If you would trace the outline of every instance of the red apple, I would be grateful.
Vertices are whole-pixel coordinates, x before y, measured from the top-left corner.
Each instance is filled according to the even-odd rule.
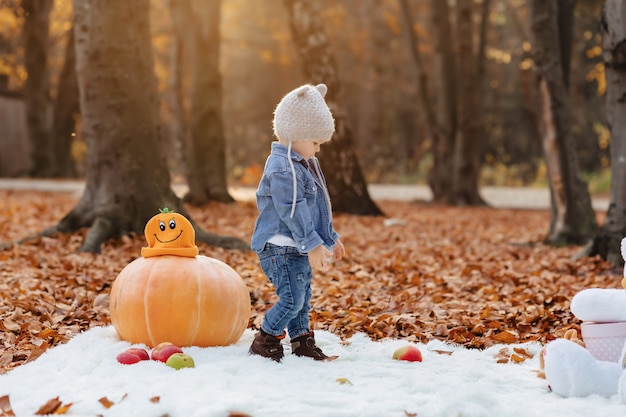
[[[175,353],[183,353],[183,349],[173,343],[167,342],[162,342],[153,348],[151,352],[151,356],[152,360],[156,360],[165,363],[170,356]]]
[[[136,355],[142,360],[149,360],[150,358],[149,354],[145,349],[141,348],[130,348],[125,351]]]
[[[139,362],[143,360],[149,360],[149,355],[147,351],[141,348],[130,348],[125,351],[117,355],[116,359],[119,363],[124,364],[133,364]]]
[[[413,362],[422,362],[422,355],[420,351],[415,346],[411,345],[407,345],[399,348],[394,351],[392,358],[398,360],[403,360]]]

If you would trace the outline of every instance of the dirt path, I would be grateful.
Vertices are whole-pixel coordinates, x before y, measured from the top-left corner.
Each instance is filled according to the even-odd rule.
[[[498,208],[545,209],[550,207],[549,189],[521,187],[482,187],[481,192],[484,199],[492,206]],[[0,189],[6,189],[49,192],[59,192],[82,193],[84,186],[84,182],[75,180],[45,180],[0,178]],[[372,198],[376,200],[410,201],[419,200],[429,201],[433,198],[429,187],[422,185],[405,185],[371,184],[369,188]],[[231,196],[240,201],[254,201],[254,187],[230,187]],[[604,211],[608,209],[609,200],[605,197],[593,197],[593,208],[598,211]],[[186,184],[174,184],[173,188],[178,195],[183,195],[186,190]]]

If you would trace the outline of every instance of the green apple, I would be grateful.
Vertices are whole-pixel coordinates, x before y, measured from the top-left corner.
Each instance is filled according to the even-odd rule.
[[[190,355],[183,353],[174,353],[165,361],[166,365],[178,370],[184,368],[194,368],[195,364],[193,359]]]

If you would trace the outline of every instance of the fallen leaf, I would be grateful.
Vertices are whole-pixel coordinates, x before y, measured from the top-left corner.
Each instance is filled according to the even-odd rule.
[[[530,353],[527,349],[523,348],[516,347],[512,350],[518,354],[528,359],[532,359],[534,357],[532,353]]]
[[[441,355],[446,355],[450,356],[454,353],[452,351],[438,350],[431,350],[431,351]]]
[[[28,357],[25,362],[26,363],[30,362],[36,359],[40,356],[46,351],[47,351],[50,346],[47,342],[44,342],[43,344],[33,349],[30,353]]]
[[[116,405],[106,397],[103,397],[98,400],[101,404],[102,404],[104,408],[108,409],[114,405]]]
[[[496,334],[493,338],[497,341],[507,343],[514,343],[518,341],[518,337],[508,331],[503,331],[501,332]]]
[[[337,382],[342,385],[353,385],[349,379],[344,377],[338,377],[337,379],[336,377],[336,382]]]
[[[62,402],[59,400],[59,396],[49,400],[34,413],[36,415],[47,415],[54,414],[58,408],[62,406]]]
[[[54,414],[59,415],[63,415],[67,413],[67,412],[73,404],[74,403],[69,403],[61,406],[54,412]]]
[[[515,353],[511,355],[510,359],[512,362],[519,363],[524,362],[526,359],[526,357],[519,356],[519,355]]]
[[[5,396],[0,397],[0,416],[11,416],[11,417],[15,416],[11,406],[9,396],[7,395],[3,395]]]
[[[497,354],[494,355],[494,359],[495,358],[497,363],[508,363],[510,358],[510,352],[508,348],[504,347],[499,350]]]

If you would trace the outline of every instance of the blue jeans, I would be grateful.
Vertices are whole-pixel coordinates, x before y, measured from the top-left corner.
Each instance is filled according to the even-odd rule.
[[[261,328],[264,332],[274,336],[281,336],[286,327],[291,339],[310,332],[309,323],[309,312],[311,308],[310,302],[312,293],[311,289],[312,271],[309,262],[308,255],[299,253],[297,249],[293,247],[272,245],[268,243],[259,255],[261,267],[266,276],[273,285],[278,296],[279,300],[265,315]]]

